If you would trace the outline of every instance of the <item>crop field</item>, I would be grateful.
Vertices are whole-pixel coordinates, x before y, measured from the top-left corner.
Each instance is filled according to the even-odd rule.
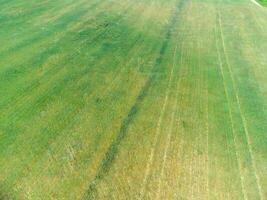
[[[267,9],[253,0],[26,0],[0,0],[0,200],[64,200],[86,199],[129,200],[135,199],[168,200],[191,200],[195,199],[208,200],[267,200]]]

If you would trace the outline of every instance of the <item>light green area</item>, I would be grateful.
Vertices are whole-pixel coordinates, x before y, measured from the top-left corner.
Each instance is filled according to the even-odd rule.
[[[44,1],[28,0],[0,0],[0,171],[0,199],[177,199],[267,199],[267,55],[267,10],[258,6],[249,0],[93,0],[48,0]]]

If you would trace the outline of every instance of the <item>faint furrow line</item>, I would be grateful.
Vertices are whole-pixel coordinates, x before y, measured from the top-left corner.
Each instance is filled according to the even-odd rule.
[[[240,155],[239,155],[237,147],[236,137],[235,130],[233,122],[233,118],[232,111],[230,104],[230,100],[228,91],[227,89],[225,77],[222,66],[222,62],[221,55],[219,51],[218,42],[217,36],[215,36],[216,44],[216,49],[218,57],[219,63],[220,72],[223,80],[224,92],[226,97],[228,109],[228,112],[230,119],[232,134],[234,142],[235,152],[236,157],[239,171],[240,182],[241,184],[242,194],[244,199],[247,200],[247,196],[245,192],[244,183],[244,178],[242,174],[241,163]],[[217,33],[217,24],[216,22],[215,30]]]
[[[205,162],[203,162],[202,155],[199,151],[203,152],[202,151],[202,140],[202,124],[201,120],[196,120],[196,125],[197,129],[196,130],[197,134],[195,138],[196,138],[196,145],[194,157],[194,179],[195,177],[194,183],[195,187],[193,187],[192,195],[192,199],[198,199],[200,195],[200,184],[201,186],[203,180],[202,179],[201,175],[204,169]],[[196,116],[200,113],[198,112],[203,112],[204,114],[203,107],[202,98],[197,98],[198,97],[202,95],[202,89],[204,85],[203,80],[205,83],[204,75],[200,65],[200,41],[198,37],[196,40],[196,48],[197,54],[196,67],[195,69],[198,74],[198,78],[196,79],[195,80],[195,88],[196,90],[195,95],[195,99],[193,96],[193,102],[195,101],[196,103],[196,112],[195,116]],[[200,28],[198,25],[198,32]],[[196,98],[198,100],[196,102],[195,100]]]
[[[200,126],[198,123],[199,119],[194,122],[193,122],[198,113],[198,108],[197,110],[200,100],[201,99],[196,97],[198,97],[198,93],[200,90],[201,83],[198,83],[199,76],[198,78],[194,78],[194,80],[192,83],[194,90],[193,92],[193,89],[191,94],[190,101],[190,105],[192,106],[193,110],[191,114],[190,119],[192,122],[192,133],[198,133],[191,141],[193,150],[191,151],[190,168],[190,172],[191,180],[190,178],[191,184],[191,195],[190,193],[191,197],[190,199],[196,199],[196,190],[199,183],[198,174],[198,170],[201,166],[197,166],[197,157],[199,157],[197,152],[198,150],[199,144],[201,140],[199,140],[199,136],[200,132],[199,128]],[[191,69],[193,74],[194,73],[199,73],[199,71],[197,71],[198,67],[194,68],[196,69]],[[199,66],[199,64],[194,62],[192,62],[192,66],[193,65]]]
[[[192,168],[194,167],[192,167],[194,160],[194,150],[192,150],[188,156],[189,169],[189,185],[191,186],[188,186],[188,196],[190,196],[189,199],[193,199],[193,190],[194,186],[192,173],[193,169]],[[192,144],[192,148],[194,149],[194,147]],[[189,157],[190,154],[191,157]]]
[[[190,183],[189,184],[190,181],[187,175],[187,166],[190,166],[189,160],[188,157],[189,157],[188,152],[188,139],[186,135],[187,129],[187,125],[184,120],[187,120],[187,115],[186,111],[187,109],[185,106],[189,104],[188,101],[188,97],[186,83],[188,81],[189,73],[190,75],[189,69],[187,64],[190,58],[189,57],[189,52],[190,52],[189,48],[186,48],[187,44],[185,44],[184,53],[182,58],[186,61],[183,63],[187,66],[181,74],[181,75],[183,79],[183,86],[181,91],[182,93],[181,98],[181,102],[182,102],[181,106],[184,106],[180,109],[180,113],[183,115],[179,117],[179,118],[182,130],[182,138],[183,136],[182,145],[183,147],[181,151],[182,152],[181,157],[181,164],[180,162],[181,170],[181,182],[184,184],[181,184],[181,188],[180,195],[182,200],[186,195],[187,197],[187,187]],[[189,41],[188,40],[184,42],[186,43]],[[184,31],[187,32],[186,28]]]
[[[154,139],[152,148],[150,153],[149,160],[146,167],[146,170],[142,185],[140,193],[140,199],[143,199],[145,194],[145,190],[147,183],[148,180],[147,180],[151,170],[151,166],[154,159],[155,152],[156,148],[156,144],[157,144],[160,133],[160,131],[162,120],[166,107],[166,105],[168,101],[170,90],[170,85],[171,85],[174,68],[174,64],[173,62],[172,70],[170,76],[170,78],[168,82],[168,86],[166,92],[164,103],[161,112],[157,125],[156,133]],[[173,27],[176,23],[176,17],[178,14],[178,12],[182,7],[184,3],[184,1],[183,0],[179,2],[177,8],[176,6],[175,14],[172,20],[173,22],[169,24],[173,24]],[[177,50],[177,44],[175,48],[175,54]],[[159,193],[157,193],[157,197],[155,198],[158,198]],[[170,35],[170,31],[169,33],[166,35]],[[171,26],[170,28],[172,28]]]
[[[184,130],[181,130],[182,125],[181,124],[181,115],[179,114],[177,117],[176,123],[177,123],[176,131],[181,131],[181,134],[179,138],[179,143],[177,151],[177,163],[178,165],[182,163],[182,159],[183,159],[182,155],[184,154],[183,152],[184,148],[183,147],[185,143],[185,141]],[[186,88],[181,88],[179,92],[180,93],[179,97],[179,101],[182,102],[184,100],[184,96],[183,89],[185,89]],[[181,45],[181,58],[180,62],[182,66],[183,64],[183,42]],[[180,188],[175,192],[175,196],[178,198],[181,197],[181,188]],[[178,179],[180,178],[181,180],[183,177],[181,172],[182,171],[178,172],[176,180],[180,182]],[[182,70],[180,70],[180,75],[181,82],[183,82],[185,77],[183,74]],[[177,112],[180,113],[183,111],[182,110],[180,105],[177,109]],[[178,190],[180,189],[180,191]]]
[[[207,189],[207,200],[209,200],[209,195],[210,191],[209,186],[210,182],[209,184],[209,159],[210,161],[209,156],[209,91],[208,87],[209,87],[208,81],[208,77],[207,76],[206,85],[206,96],[207,100],[206,113],[206,142],[207,154],[207,158],[206,156],[207,162],[206,160],[207,164],[206,163],[207,171],[207,181],[206,185]]]
[[[159,179],[161,179],[160,180],[157,192],[156,199],[156,200],[160,198],[161,187],[162,179],[163,175],[164,177],[164,172],[166,163],[166,159],[169,151],[170,142],[173,131],[173,127],[175,116],[177,109],[178,92],[177,89],[179,85],[180,81],[181,80],[177,81],[177,84],[175,92],[176,92],[175,99],[175,103],[171,117],[171,121],[170,126],[167,137],[167,140],[164,152],[163,162]],[[173,72],[176,65],[175,63],[176,59],[175,60],[176,56],[177,49],[178,43],[175,48],[173,59],[173,64],[171,76],[173,75]]]
[[[194,159],[195,160],[194,165],[194,170],[195,178],[194,183],[195,187],[193,187],[192,195],[193,199],[199,199],[201,195],[200,190],[200,185],[202,185],[202,174],[204,168],[205,162],[202,157],[202,128],[202,124],[201,120],[196,120],[196,126],[197,128],[195,132],[196,132],[196,145]],[[196,76],[199,77],[195,79],[195,90],[196,88],[195,97],[196,98],[192,97],[194,102],[195,99],[197,99],[196,104],[196,116],[201,112],[202,114],[203,110],[203,102],[202,104],[203,99],[201,98],[197,98],[204,94],[202,93],[203,83],[203,73],[200,64],[200,39],[198,36],[195,40],[196,46],[197,58],[195,62],[196,62],[196,66],[195,70],[198,75]],[[200,32],[200,28],[199,24],[195,27],[197,28],[196,30],[198,34]],[[198,15],[200,14],[199,12]]]
[[[209,184],[210,184],[209,181],[209,84],[208,79],[209,77],[207,72],[206,69],[205,69],[203,77],[205,83],[203,83],[203,87],[205,88],[205,94],[206,100],[205,98],[206,104],[204,109],[203,107],[203,111],[206,113],[205,118],[205,133],[206,141],[205,139],[206,156],[206,160],[204,165],[205,165],[203,170],[205,170],[206,167],[206,184],[207,200],[209,200],[209,191],[210,193]],[[200,68],[200,41],[198,44],[198,62]],[[205,179],[204,177],[203,179]]]
[[[167,103],[168,101],[170,90],[170,86],[172,81],[173,73],[173,68],[170,74],[170,78],[168,82],[168,85],[166,90],[165,97],[162,109],[161,110],[160,116],[157,123],[156,133],[154,137],[153,143],[149,157],[146,168],[146,170],[142,185],[140,193],[140,199],[143,199],[147,182],[148,175],[150,174],[151,168],[152,163],[154,159],[155,150],[156,148],[156,144],[157,144],[160,133],[161,126],[163,118],[166,108]]]
[[[199,98],[199,102],[200,110],[204,115],[204,120],[203,118],[204,125],[199,132],[198,137],[199,137],[198,141],[200,141],[204,140],[202,144],[198,143],[199,149],[201,149],[201,157],[199,154],[198,157],[196,169],[199,166],[201,166],[198,171],[198,180],[197,195],[200,196],[201,192],[203,192],[205,188],[207,182],[206,181],[205,172],[206,174],[206,169],[207,159],[206,155],[202,157],[202,147],[204,152],[205,151],[206,145],[206,137],[208,133],[207,130],[207,124],[205,113],[208,106],[207,105],[206,98],[208,98],[208,92],[206,89],[207,83],[206,79],[205,68],[203,69],[200,62],[201,58],[200,53],[201,49],[201,41],[199,38],[197,41],[197,48],[198,52],[197,63],[200,76],[200,82],[198,92],[198,96],[200,96],[203,94],[202,90],[205,90],[204,96],[207,97],[202,100],[203,99]],[[201,32],[201,28],[199,23],[198,30],[200,32]],[[198,126],[201,127],[202,123],[200,120]],[[202,130],[204,134],[202,137]],[[205,195],[206,194],[202,195],[205,196]]]
[[[246,138],[251,159],[254,172],[256,179],[259,194],[261,199],[265,199],[263,198],[263,194],[260,182],[260,178],[258,174],[256,166],[255,161],[254,155],[252,149],[252,144],[247,126],[246,118],[245,117],[242,109],[241,106],[239,95],[239,93],[237,89],[235,79],[232,70],[232,68],[229,63],[229,59],[227,53],[226,54],[226,49],[223,31],[222,30],[221,15],[220,10],[218,14],[219,25],[220,35],[222,43],[223,48],[223,52],[226,59],[226,63],[228,68],[233,86],[234,91],[237,102],[238,107],[242,121],[243,126],[245,131]]]
[[[140,193],[140,199],[143,199],[145,193],[145,189],[147,184],[147,180],[151,170],[151,166],[154,159],[154,156],[156,148],[156,144],[157,144],[160,133],[161,125],[163,118],[164,112],[165,114],[166,107],[168,100],[169,97],[171,84],[173,77],[174,68],[175,66],[173,64],[172,69],[170,75],[170,77],[168,81],[168,85],[166,90],[164,102],[161,111],[157,124],[156,133],[154,137],[153,143],[150,154],[148,162],[146,168],[146,170],[142,185]],[[175,53],[177,49],[176,47],[175,51]]]

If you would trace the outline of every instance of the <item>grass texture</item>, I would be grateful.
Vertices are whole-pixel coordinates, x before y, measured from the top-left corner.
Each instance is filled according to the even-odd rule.
[[[0,177],[0,199],[84,199],[204,199],[246,199],[267,199],[267,55],[267,10],[258,6],[249,0],[98,0],[48,0],[44,1],[28,0],[0,0]]]

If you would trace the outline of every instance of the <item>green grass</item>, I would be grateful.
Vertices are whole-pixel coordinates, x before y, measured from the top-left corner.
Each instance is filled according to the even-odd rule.
[[[267,11],[246,0],[227,1],[217,0],[121,0],[115,1],[92,0],[24,1],[20,0],[0,1],[0,188],[0,199],[183,199],[267,199],[267,123],[267,78],[267,56]]]
[[[257,0],[258,2],[265,6],[267,6],[267,1],[265,0]]]

